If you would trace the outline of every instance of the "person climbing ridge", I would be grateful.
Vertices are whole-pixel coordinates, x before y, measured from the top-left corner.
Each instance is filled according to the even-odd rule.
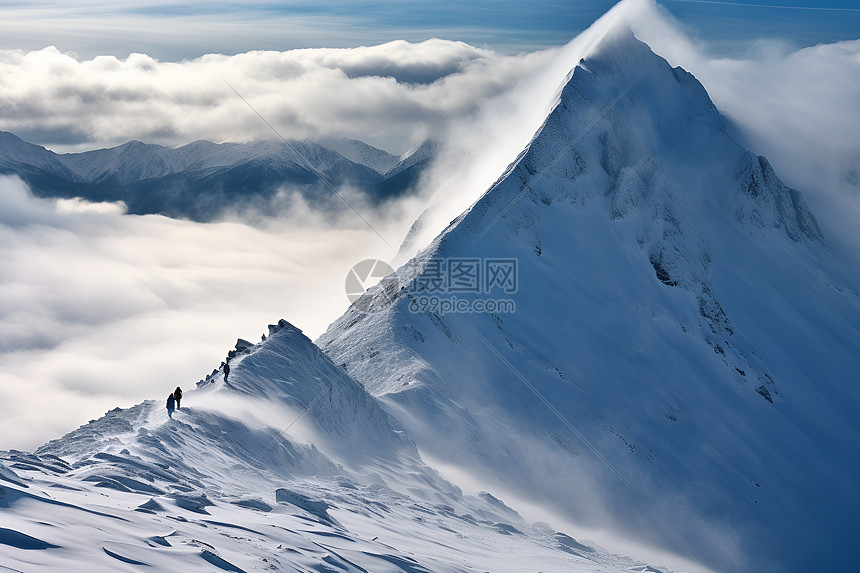
[[[181,389],[178,385],[173,394],[176,404],[176,409],[181,409],[181,405],[180,405],[182,397],[182,391]]]
[[[229,358],[225,361],[223,369],[224,375],[224,380],[226,384],[230,370],[229,362]]]
[[[175,401],[174,394],[172,393],[168,395],[168,396],[166,405],[169,417],[172,418],[172,416],[174,409],[175,405]]]

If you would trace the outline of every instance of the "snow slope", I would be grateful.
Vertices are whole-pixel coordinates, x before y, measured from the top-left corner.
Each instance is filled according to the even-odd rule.
[[[860,294],[845,279],[801,193],[784,186],[766,160],[741,147],[727,133],[725,121],[694,76],[665,62],[624,27],[598,24],[591,30],[593,47],[571,73],[551,114],[529,145],[498,181],[423,252],[361,298],[316,343],[386,405],[416,442],[420,450],[579,523],[668,548],[719,570],[766,571],[848,570],[852,567],[851,532],[860,497],[854,484],[860,458],[860,391],[856,384],[860,363]],[[515,258],[519,280],[515,293],[433,293],[439,259]],[[443,312],[442,303],[455,297],[465,303],[488,298],[513,300],[516,312]]]
[[[127,410],[117,409],[32,453],[0,451],[0,568],[13,571],[115,571],[147,566],[166,571],[401,571],[405,572],[510,570],[528,568],[539,562],[545,571],[621,571],[646,565],[588,547],[544,523],[530,524],[491,494],[467,496],[422,463],[413,444],[371,396],[287,321],[269,327],[268,339],[256,345],[238,340],[227,383],[218,370],[198,383],[198,389],[185,392],[182,408],[169,419],[161,400],[145,402]]]

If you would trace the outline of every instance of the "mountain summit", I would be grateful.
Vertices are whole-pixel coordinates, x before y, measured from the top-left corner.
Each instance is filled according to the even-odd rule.
[[[860,398],[849,382],[859,369],[860,297],[843,282],[818,225],[800,193],[784,185],[766,160],[738,145],[701,84],[689,72],[672,67],[621,25],[609,30],[569,75],[556,106],[529,145],[497,182],[426,249],[359,300],[316,342],[399,418],[423,452],[588,526],[611,529],[668,548],[720,570],[795,570],[844,565],[850,510],[860,498],[848,479],[860,451],[855,414]],[[507,290],[493,287],[490,261],[513,260],[517,283]],[[499,298],[514,305],[493,313],[485,303]],[[459,275],[464,263],[473,264],[474,285]]]

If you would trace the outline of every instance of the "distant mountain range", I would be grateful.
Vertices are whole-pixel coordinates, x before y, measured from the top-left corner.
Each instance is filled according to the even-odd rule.
[[[29,184],[36,196],[66,198],[81,197],[91,201],[123,201],[131,214],[158,214],[204,222],[216,219],[227,210],[238,211],[255,206],[266,206],[282,191],[297,191],[312,204],[327,200],[335,189],[349,187],[365,194],[372,202],[377,203],[411,192],[436,151],[436,143],[428,140],[399,157],[357,140],[332,140],[323,145],[312,141],[260,141],[218,144],[201,140],[176,148],[133,141],[115,147],[79,153],[59,154],[23,140],[10,132],[0,132],[0,174],[16,174]]]

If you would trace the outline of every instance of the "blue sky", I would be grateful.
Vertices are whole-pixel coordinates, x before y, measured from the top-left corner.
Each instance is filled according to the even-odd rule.
[[[492,2],[385,0],[354,2],[339,0],[267,2],[148,2],[91,0],[72,4],[54,1],[34,0],[29,2],[6,2],[0,10],[0,49],[38,49],[51,45],[86,58],[105,53],[124,58],[129,52],[143,52],[162,60],[179,60],[214,52],[233,54],[255,49],[280,50],[307,47],[347,47],[376,44],[396,39],[419,41],[433,37],[457,40],[506,52],[514,52],[564,44],[615,4],[610,0],[497,0]],[[665,0],[664,4],[694,35],[706,40],[713,49],[728,54],[737,54],[761,39],[780,39],[793,48],[860,37],[860,4],[855,0],[827,0],[823,2],[792,0]]]

